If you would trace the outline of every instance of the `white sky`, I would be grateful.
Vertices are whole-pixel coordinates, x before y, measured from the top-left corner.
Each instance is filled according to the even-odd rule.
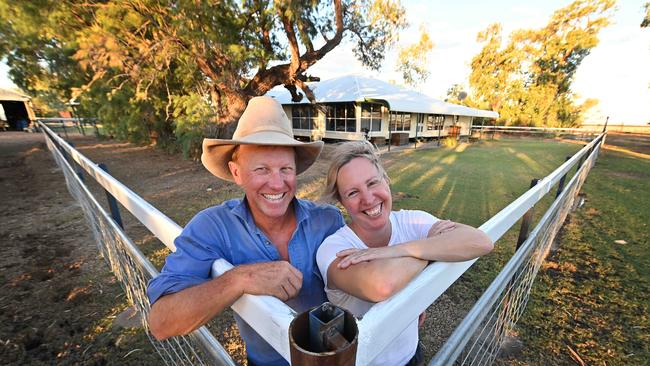
[[[404,2],[411,27],[400,35],[402,43],[416,42],[420,23],[425,25],[435,45],[428,64],[431,75],[426,83],[418,88],[422,92],[443,100],[447,90],[454,82],[468,86],[471,58],[480,51],[481,45],[476,42],[477,33],[496,21],[502,24],[505,36],[515,29],[542,27],[555,10],[570,4],[571,0],[510,0],[474,1],[413,0]],[[639,28],[644,12],[643,4],[647,0],[619,0],[611,25],[600,32],[600,44],[585,58],[576,75],[572,89],[583,98],[596,98],[601,102],[589,116],[594,122],[602,122],[606,116],[610,116],[610,123],[643,124],[650,122],[650,28]],[[362,74],[388,81],[392,80],[401,81],[401,77],[395,70],[396,51],[388,53],[381,72],[373,72],[363,68],[352,54],[352,46],[346,43],[338,47],[310,69],[308,73],[326,79],[352,73]],[[7,75],[8,68],[0,62],[0,88],[13,86]]]
[[[448,88],[456,82],[468,86],[471,58],[480,51],[481,45],[476,42],[476,35],[490,24],[498,22],[503,26],[504,36],[517,29],[539,28],[545,25],[554,11],[571,3],[571,0],[546,0],[542,1],[518,0],[468,1],[414,0],[404,2],[411,27],[400,35],[401,41],[407,43],[415,42],[419,36],[419,24],[425,24],[435,45],[429,61],[430,78],[418,90],[436,98],[444,99]],[[611,25],[600,32],[600,43],[583,61],[576,75],[572,89],[583,98],[594,98],[600,101],[588,118],[595,122],[603,122],[606,116],[610,116],[610,123],[643,124],[650,122],[650,28],[639,28],[644,13],[643,6],[646,0],[619,0]],[[396,51],[390,52],[380,73],[365,70],[352,54],[352,46],[346,45],[334,50],[310,69],[309,73],[326,79],[351,73],[358,73],[388,81],[392,80],[401,81],[401,76],[395,70]]]

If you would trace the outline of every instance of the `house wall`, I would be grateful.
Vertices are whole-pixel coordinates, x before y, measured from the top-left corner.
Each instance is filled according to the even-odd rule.
[[[348,140],[363,140],[365,137],[361,131],[361,104],[356,102],[355,109],[355,118],[356,132],[330,131],[326,129],[326,125],[325,112],[318,110],[318,116],[313,119],[313,130],[299,129],[293,129],[294,135],[297,137],[307,138],[313,141],[325,138],[329,139]],[[449,115],[445,115],[443,127],[441,131],[437,130],[427,130],[426,114],[415,113],[411,113],[411,126],[409,132],[409,138],[421,137],[428,138],[446,137],[448,135],[450,126],[459,125],[461,128],[460,132],[461,136],[469,135],[472,122],[472,117],[468,116],[458,116],[457,121],[455,116]],[[389,127],[390,119],[390,110],[385,106],[381,107],[382,122],[380,131],[370,131],[370,138],[384,138],[388,140],[390,135]],[[283,109],[291,121],[292,119],[293,105],[283,105]],[[421,119],[422,130],[416,133],[416,129],[418,125],[418,119]]]
[[[460,133],[461,136],[469,135],[470,133],[470,129],[471,125],[472,117],[468,116],[459,116],[458,124],[461,128]]]

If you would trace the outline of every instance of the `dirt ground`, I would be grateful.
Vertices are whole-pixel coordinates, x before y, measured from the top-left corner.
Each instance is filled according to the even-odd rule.
[[[40,133],[4,132],[0,134],[0,237],[4,245],[4,255],[0,257],[0,364],[22,365],[27,364],[159,364],[160,360],[141,330],[115,320],[127,306],[121,289],[100,257],[80,209],[67,191],[62,173],[57,167]],[[239,194],[236,186],[216,180],[198,163],[145,146],[80,136],[70,136],[76,147],[93,161],[107,164],[111,174],[179,224],[184,225],[197,211]],[[430,345],[426,352],[427,360],[460,320],[467,306],[444,294],[429,310],[422,336],[423,343]],[[159,269],[168,252],[147,230],[123,210],[122,214],[126,232]],[[244,363],[244,351],[230,314],[224,314],[212,323],[211,330],[238,363]],[[317,197],[327,163],[329,147],[320,161],[299,179],[299,196],[313,199]],[[624,136],[619,146],[626,147],[635,137]],[[103,192],[96,187],[91,187],[98,198],[103,201]],[[616,138],[612,135],[606,142],[616,146]],[[389,166],[394,160],[388,156],[383,159]]]
[[[67,191],[62,173],[58,169],[45,145],[42,135],[17,132],[2,132],[0,136],[0,223],[0,235],[3,245],[3,254],[0,258],[0,364],[9,365],[70,364],[99,365],[115,363],[116,358],[128,363],[156,362],[149,353],[136,351],[125,357],[133,349],[134,339],[143,338],[131,329],[114,327],[107,320],[114,319],[124,308],[124,296],[98,253],[81,211]]]

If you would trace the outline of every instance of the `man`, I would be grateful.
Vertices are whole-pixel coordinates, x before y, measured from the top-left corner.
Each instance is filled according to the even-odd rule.
[[[236,301],[243,294],[276,296],[299,313],[326,301],[322,281],[315,263],[315,253],[324,239],[345,224],[340,212],[332,206],[316,204],[295,198],[297,176],[312,165],[322,150],[323,142],[302,143],[294,139],[290,123],[280,104],[270,97],[256,97],[251,100],[240,119],[232,140],[203,139],[202,163],[213,174],[222,179],[235,182],[245,193],[244,199],[230,200],[200,212],[189,222],[175,242],[177,250],[168,256],[161,274],[149,283],[148,294],[152,306],[149,318],[151,332],[158,339],[189,333],[207,322]],[[249,365],[287,365],[286,361],[239,317],[235,316],[242,336],[246,343]],[[211,264],[220,257],[228,261],[236,267],[213,280],[210,276]]]

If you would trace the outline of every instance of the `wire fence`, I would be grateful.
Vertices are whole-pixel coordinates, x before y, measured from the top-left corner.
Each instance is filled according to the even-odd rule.
[[[593,146],[588,157],[578,168],[576,173],[544,214],[535,228],[499,274],[430,362],[430,366],[457,364],[464,365],[489,365],[498,357],[506,340],[516,334],[515,327],[527,304],[532,286],[539,269],[550,250],[553,242],[567,216],[574,208],[579,200],[578,194],[589,172],[596,160],[602,139]]]
[[[81,207],[97,244],[100,252],[125,292],[129,303],[135,306],[141,316],[143,328],[155,349],[165,363],[171,365],[235,365],[231,358],[205,326],[186,336],[174,337],[164,341],[158,341],[151,336],[146,319],[150,309],[149,301],[146,295],[147,284],[149,280],[158,274],[157,270],[96,200],[84,182],[82,173],[74,159],[70,158],[68,151],[64,146],[65,142],[46,127],[41,124],[47,145],[64,176],[68,190]]]
[[[469,135],[472,139],[492,139],[500,137],[526,137],[549,138],[561,138],[588,141],[599,135],[602,128],[598,130],[587,128],[564,128],[542,127],[505,126],[504,126],[488,125],[472,125]]]

